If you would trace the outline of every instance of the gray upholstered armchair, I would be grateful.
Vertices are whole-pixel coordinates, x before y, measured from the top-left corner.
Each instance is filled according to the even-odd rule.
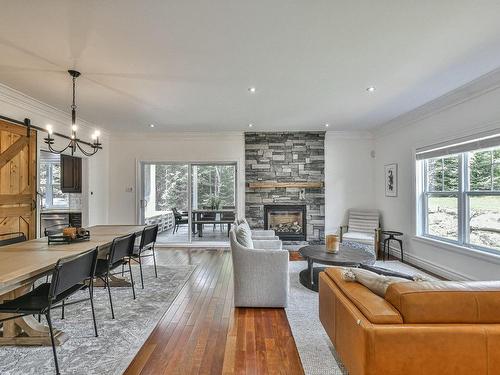
[[[243,246],[237,241],[236,234],[237,225],[230,230],[230,241],[232,253],[234,288],[234,305],[237,307],[286,307],[288,302],[289,286],[289,272],[288,267],[289,259],[289,255],[288,251],[282,249],[280,240],[273,239],[267,240],[253,240],[254,250]]]
[[[340,227],[340,241],[346,240],[368,244],[373,244],[375,253],[378,254],[380,241],[380,215],[378,210],[362,209],[350,209],[348,212],[348,225],[344,225]]]

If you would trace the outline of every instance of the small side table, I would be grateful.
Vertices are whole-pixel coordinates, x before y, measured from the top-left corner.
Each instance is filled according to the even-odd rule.
[[[396,237],[400,237],[403,236],[403,233],[398,231],[392,231],[388,230],[386,231],[382,231],[381,233],[386,236],[388,236],[384,239],[383,244],[383,261],[387,260],[386,259],[386,247],[387,249],[387,259],[389,259],[390,249],[390,241],[392,240],[398,242],[400,247],[401,255],[401,262],[403,262],[403,247],[402,240]]]

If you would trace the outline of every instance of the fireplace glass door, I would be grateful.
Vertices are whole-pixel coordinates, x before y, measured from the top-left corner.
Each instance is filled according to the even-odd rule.
[[[265,205],[265,225],[266,229],[274,230],[279,237],[283,240],[287,240],[304,241],[306,238],[305,213],[305,206],[275,205]]]

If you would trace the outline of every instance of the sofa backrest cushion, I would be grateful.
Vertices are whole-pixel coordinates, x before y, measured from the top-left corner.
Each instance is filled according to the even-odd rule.
[[[403,323],[403,319],[397,310],[383,298],[377,295],[361,284],[356,282],[350,282],[343,279],[343,269],[339,267],[328,267],[325,271],[330,278],[344,294],[361,312],[369,321],[375,324],[399,324]]]
[[[352,209],[349,210],[348,225],[348,232],[355,232],[368,233],[373,234],[375,229],[379,228],[379,212],[375,210],[357,210]]]
[[[500,323],[500,281],[455,282],[447,281],[431,281],[427,282],[415,282],[399,283],[390,285],[384,298],[399,311],[405,323],[447,323],[464,324],[487,323]]]

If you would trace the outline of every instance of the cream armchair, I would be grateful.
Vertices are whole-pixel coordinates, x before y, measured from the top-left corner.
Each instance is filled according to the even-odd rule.
[[[349,209],[348,214],[348,224],[340,227],[340,241],[346,240],[368,244],[372,244],[374,247],[375,254],[378,254],[380,242],[380,215],[378,210]]]
[[[241,245],[236,238],[237,225],[230,230],[230,242],[232,255],[234,288],[234,305],[237,307],[286,307],[288,302],[289,288],[289,255],[288,251],[282,249],[281,241],[273,239],[261,240],[253,240],[254,249],[248,248]]]

